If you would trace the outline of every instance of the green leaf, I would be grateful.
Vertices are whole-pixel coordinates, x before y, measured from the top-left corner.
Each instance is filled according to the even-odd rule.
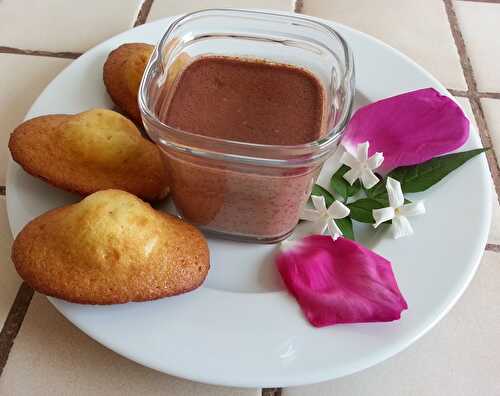
[[[361,189],[361,185],[358,179],[352,186],[342,177],[350,168],[345,165],[343,165],[332,177],[330,182],[332,190],[344,198],[350,197],[354,195]]]
[[[326,207],[329,207],[335,200],[331,193],[319,185],[315,184],[312,190],[311,195],[318,196],[323,196],[325,199]]]
[[[450,173],[472,158],[488,150],[488,148],[481,148],[442,156],[434,158],[421,164],[396,168],[387,175],[400,181],[403,193],[411,193],[424,191],[437,183]],[[379,193],[378,185],[373,188],[378,190],[371,192],[376,198]]]
[[[385,178],[381,175],[377,173],[376,174],[376,175],[379,179],[379,181],[375,186],[370,189],[364,189],[365,193],[366,193],[367,197],[377,200],[383,200],[384,202],[388,202],[387,195],[386,186],[386,182]]]
[[[381,181],[375,186],[373,188],[369,190],[365,190],[367,197],[372,200],[377,202],[382,205],[384,205],[382,207],[390,206],[389,205],[388,194],[386,188],[386,180],[381,178]]]
[[[377,209],[382,208],[388,205],[382,202],[369,198],[364,198],[351,203],[348,206],[350,210],[350,217],[355,220],[364,223],[375,223],[372,213],[373,209]]]
[[[376,199],[387,194],[386,189],[386,183],[385,179],[381,178],[380,180],[375,186],[368,190],[364,190],[369,198]]]
[[[336,219],[335,221],[337,225],[342,232],[344,237],[349,238],[347,239],[355,240],[355,238],[353,228],[352,221],[350,217],[344,217],[346,218]]]

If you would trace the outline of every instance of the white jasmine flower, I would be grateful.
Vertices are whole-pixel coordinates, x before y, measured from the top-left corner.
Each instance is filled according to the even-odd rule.
[[[335,222],[336,219],[340,219],[348,216],[351,210],[339,201],[335,201],[327,209],[325,199],[323,196],[312,196],[311,198],[314,208],[315,209],[303,208],[300,218],[306,220],[314,222],[314,233],[322,234],[327,228],[334,241],[343,234],[342,232]]]
[[[372,212],[375,222],[374,226],[375,228],[385,221],[392,220],[391,231],[395,239],[413,234],[413,229],[408,219],[410,217],[420,215],[425,213],[425,208],[423,202],[421,201],[414,203],[404,204],[404,197],[402,191],[400,182],[388,176],[386,186],[390,206],[385,208],[375,209]]]
[[[343,175],[344,179],[348,181],[352,185],[356,180],[360,179],[365,188],[369,189],[376,185],[379,180],[373,171],[381,165],[384,159],[383,153],[377,152],[368,158],[369,141],[357,145],[356,150],[356,154],[354,155],[346,151],[340,159],[340,162],[352,168]]]

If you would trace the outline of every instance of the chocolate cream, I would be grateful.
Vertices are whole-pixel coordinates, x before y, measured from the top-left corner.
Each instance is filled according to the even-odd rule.
[[[295,145],[314,141],[319,137],[322,129],[323,97],[323,89],[317,78],[305,70],[287,65],[254,60],[225,57],[206,56],[200,58],[189,64],[180,76],[163,120],[170,125],[183,130],[211,137],[261,144],[278,145]]]
[[[169,100],[160,113],[161,120],[172,127],[201,135],[229,140],[270,145],[298,145],[316,140],[324,133],[324,90],[318,79],[309,72],[296,67],[257,60],[212,56],[203,56],[189,63],[177,78],[172,90],[168,94]],[[286,236],[297,224],[300,210],[308,198],[313,180],[319,168],[264,168],[216,163],[184,154],[166,153],[165,159],[170,173],[173,199],[182,216],[193,223],[224,234],[272,241]]]

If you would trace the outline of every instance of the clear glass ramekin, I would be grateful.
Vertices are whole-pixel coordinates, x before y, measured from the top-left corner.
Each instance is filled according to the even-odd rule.
[[[187,14],[172,23],[156,47],[147,67],[140,86],[139,104],[144,124],[149,136],[161,149],[169,173],[172,196],[180,215],[186,220],[204,229],[232,239],[269,243],[281,240],[291,233],[298,222],[300,212],[308,197],[321,166],[335,148],[350,117],[354,93],[354,67],[352,53],[343,38],[328,25],[301,17],[267,12],[227,9],[213,9]],[[299,67],[312,73],[324,87],[324,133],[316,141],[298,145],[276,145],[256,144],[209,137],[173,128],[160,120],[159,112],[166,99],[175,87],[176,80],[188,62],[209,55],[256,59]]]

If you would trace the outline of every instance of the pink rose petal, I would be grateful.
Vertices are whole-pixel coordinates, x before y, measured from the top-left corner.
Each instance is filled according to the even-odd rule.
[[[458,105],[448,97],[440,94],[432,88],[428,88],[410,92],[375,102],[359,109],[350,120],[342,141],[344,146],[349,152],[353,153],[357,144],[369,141],[369,155],[382,151],[384,155],[384,162],[378,170],[384,173],[400,166],[419,164],[439,155],[452,151],[462,146],[469,137],[469,122]]]
[[[334,242],[330,236],[313,235],[292,243],[291,247],[278,255],[276,261],[278,269],[289,291],[296,299],[310,323],[317,327],[321,327],[340,323],[385,322],[400,319],[401,311],[407,308],[407,304],[398,287],[389,261],[355,242],[341,237]]]

